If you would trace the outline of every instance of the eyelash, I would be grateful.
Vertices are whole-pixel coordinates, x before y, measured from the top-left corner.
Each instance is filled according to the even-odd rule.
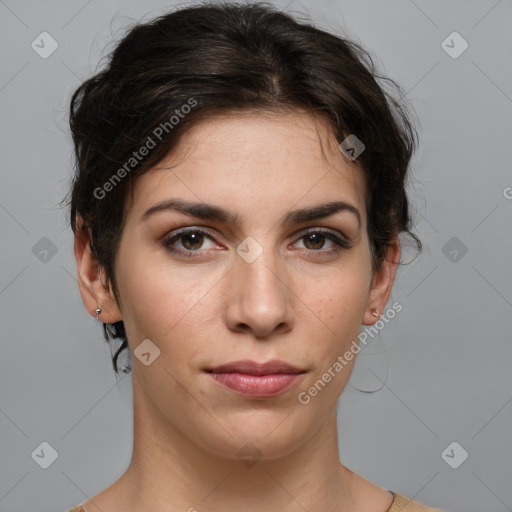
[[[208,230],[195,228],[187,228],[171,235],[165,236],[162,240],[162,244],[164,248],[172,253],[190,257],[191,258],[201,256],[201,250],[194,251],[177,249],[172,247],[172,243],[187,235],[194,233],[197,234],[204,235],[213,240],[215,235]],[[306,249],[306,251],[325,256],[331,255],[337,253],[341,250],[347,250],[351,248],[350,243],[345,239],[337,235],[330,231],[316,228],[313,228],[299,236],[298,240],[302,239],[312,234],[319,234],[331,241],[337,246],[337,248],[325,251],[320,250]]]

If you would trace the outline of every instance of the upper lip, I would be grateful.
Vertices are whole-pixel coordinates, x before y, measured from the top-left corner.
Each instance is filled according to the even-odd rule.
[[[267,362],[261,363],[249,360],[240,360],[217,366],[206,371],[214,373],[241,373],[251,375],[287,374],[297,374],[304,373],[304,371],[282,360],[272,360]]]

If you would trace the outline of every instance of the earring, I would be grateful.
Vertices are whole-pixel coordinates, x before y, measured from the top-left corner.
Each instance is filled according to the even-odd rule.
[[[376,317],[380,317],[380,315],[377,309],[375,308],[371,310],[371,314]]]
[[[102,310],[99,308],[98,307],[95,311],[96,315],[96,320],[99,320],[99,316]]]

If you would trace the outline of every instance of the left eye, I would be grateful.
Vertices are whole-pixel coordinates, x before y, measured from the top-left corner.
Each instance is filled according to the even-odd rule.
[[[332,233],[328,232],[316,231],[314,232],[310,232],[302,236],[301,236],[299,240],[304,240],[304,244],[306,249],[315,250],[326,249],[324,246],[325,242],[327,241],[331,242],[331,246],[327,248],[329,249],[335,246],[344,246],[343,241],[338,237]]]

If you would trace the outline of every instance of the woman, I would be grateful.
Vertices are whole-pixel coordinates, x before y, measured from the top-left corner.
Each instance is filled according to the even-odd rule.
[[[112,485],[73,511],[256,511],[335,510],[341,512],[433,511],[427,506],[373,484],[341,464],[338,453],[336,402],[349,380],[361,325],[376,324],[387,305],[401,252],[399,234],[410,235],[421,251],[421,243],[411,231],[405,183],[409,161],[415,146],[415,133],[403,108],[377,85],[370,57],[358,45],[299,22],[267,4],[210,4],[185,8],[133,28],[114,50],[107,67],[78,88],[71,101],[70,122],[78,161],[69,204],[80,290],[86,309],[103,323],[106,339],[123,342],[113,361],[117,372],[119,352],[128,349],[133,363],[134,441],[132,460],[126,472]]]

